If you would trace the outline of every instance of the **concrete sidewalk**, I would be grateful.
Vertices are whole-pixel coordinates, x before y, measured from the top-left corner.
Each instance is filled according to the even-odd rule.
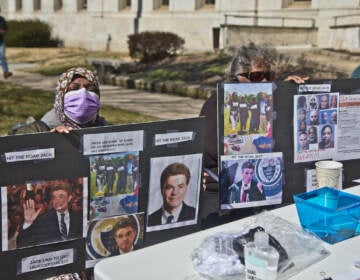
[[[174,95],[162,94],[150,92],[146,92],[134,89],[129,89],[108,85],[100,85],[101,95],[101,100],[102,104],[117,107],[126,110],[166,120],[167,119],[175,119],[197,117],[204,102],[204,100],[178,96]],[[9,70],[13,72],[13,76],[5,81],[35,89],[41,89],[49,92],[50,93],[55,93],[55,89],[58,77],[51,77],[45,76],[35,73],[31,73],[23,71],[26,68],[30,68],[35,66],[34,64],[16,63],[12,64],[9,64]]]

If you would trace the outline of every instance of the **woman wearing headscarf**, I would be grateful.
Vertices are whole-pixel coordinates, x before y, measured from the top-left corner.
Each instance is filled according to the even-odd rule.
[[[69,69],[62,74],[60,76],[57,84],[55,100],[53,109],[43,116],[42,121],[45,122],[52,131],[60,133],[68,133],[74,129],[107,125],[106,120],[99,115],[100,105],[100,92],[98,80],[93,72],[86,68],[79,67],[75,67]]]

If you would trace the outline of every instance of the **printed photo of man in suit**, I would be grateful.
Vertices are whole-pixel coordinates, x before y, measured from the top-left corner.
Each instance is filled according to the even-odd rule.
[[[232,184],[227,191],[227,199],[228,203],[243,203],[253,201],[258,201],[266,199],[265,195],[263,191],[263,186],[261,182],[257,182],[254,178],[255,168],[253,164],[249,161],[246,161],[242,164],[241,169],[242,175],[242,179],[236,183]]]
[[[185,196],[189,186],[190,176],[191,176],[189,168],[183,163],[176,162],[167,166],[162,172],[160,178],[160,185],[163,204],[161,208],[152,213],[148,217],[148,226],[164,225],[176,223],[195,219],[196,210],[194,207],[187,205],[184,201]]]
[[[114,256],[127,253],[132,251],[138,249],[136,245],[134,244],[138,230],[137,227],[135,220],[127,216],[125,216],[118,221],[113,228],[112,233],[112,235],[115,241],[117,246],[116,250],[115,250],[111,252],[111,256]]]
[[[17,241],[17,248],[37,245],[68,240],[70,239],[81,238],[83,234],[83,211],[75,211],[70,208],[72,198],[72,191],[70,186],[64,183],[62,184],[52,186],[50,191],[51,195],[50,206],[51,209],[40,215],[40,209],[36,210],[34,199],[27,199],[23,205],[24,213],[24,222],[20,229]]]

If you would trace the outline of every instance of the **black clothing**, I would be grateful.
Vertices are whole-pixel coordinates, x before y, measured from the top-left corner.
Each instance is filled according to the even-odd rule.
[[[37,217],[37,218],[28,228],[24,229],[21,226],[20,229],[19,235],[17,238],[17,247],[19,248],[28,246],[32,246],[54,242],[63,241],[63,238],[60,231],[59,223],[56,211],[53,209],[45,213]],[[68,232],[67,239],[73,239],[82,237],[83,229],[83,211],[73,211],[69,210],[70,224]]]
[[[0,16],[0,30],[2,30],[6,32],[7,30],[7,25],[6,21],[4,17]],[[0,33],[0,44],[4,42],[4,33]]]
[[[183,202],[182,208],[177,222],[179,222],[191,220],[195,219],[195,208],[187,205]],[[156,211],[148,216],[148,226],[152,226],[161,225],[162,223],[162,219],[163,209],[161,208]]]

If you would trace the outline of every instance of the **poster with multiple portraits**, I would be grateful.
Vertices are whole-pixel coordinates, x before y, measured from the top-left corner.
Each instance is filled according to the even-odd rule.
[[[197,225],[198,204],[200,189],[202,162],[204,118],[199,118],[119,126],[110,126],[77,130],[65,135],[48,132],[37,134],[12,136],[0,138],[0,189],[2,210],[1,221],[0,258],[11,258],[11,264],[4,262],[0,264],[0,279],[23,279],[23,277],[42,278],[57,275],[59,271],[79,272],[92,267],[101,259],[127,253],[149,245],[145,233],[149,222],[150,212],[156,207],[166,209],[174,218],[171,224],[160,228],[153,227],[152,231],[172,229],[172,238],[183,235],[187,228]],[[169,166],[171,173],[165,180],[163,191],[160,190],[160,182],[156,179]],[[183,175],[177,168],[171,169],[172,165],[182,165],[189,174]],[[189,209],[192,215],[183,218],[184,210],[187,214]],[[160,236],[155,242],[166,241]],[[167,200],[172,208],[165,207]]]
[[[294,162],[302,162],[313,161],[332,158],[336,151],[337,146],[338,126],[339,104],[339,92],[330,92],[330,85],[325,85],[319,86],[304,86],[300,87],[299,94],[294,96]]]

